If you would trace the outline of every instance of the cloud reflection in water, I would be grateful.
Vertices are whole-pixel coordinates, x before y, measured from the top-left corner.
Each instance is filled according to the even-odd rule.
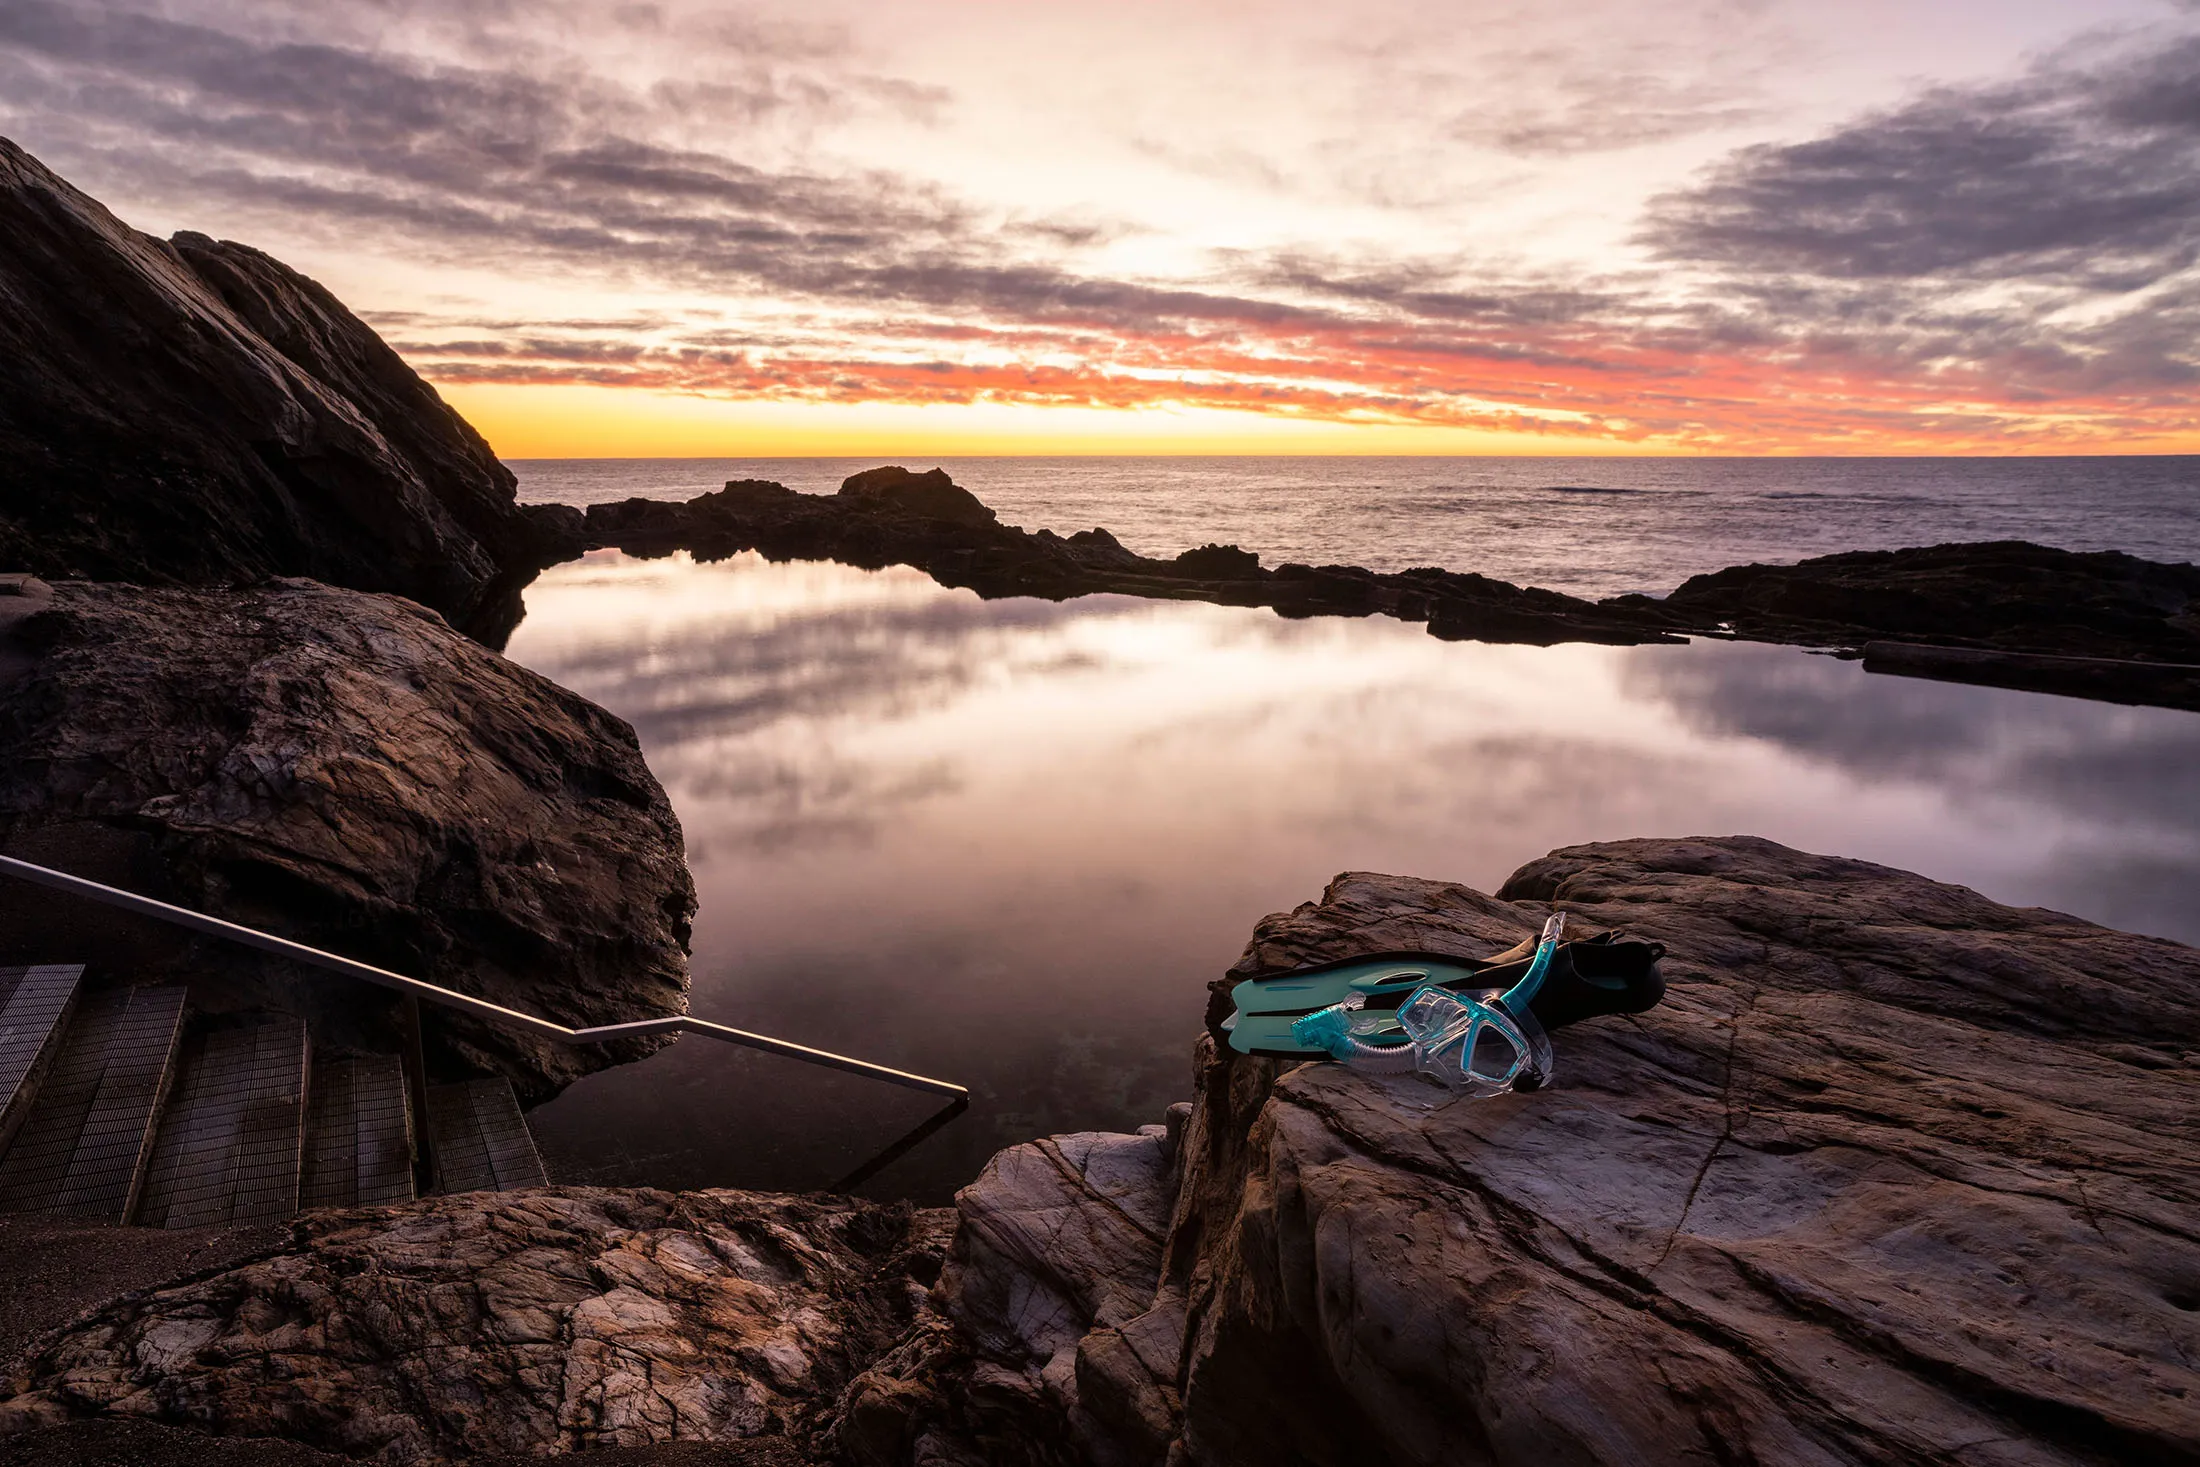
[[[762,562],[635,561],[608,552],[550,572],[533,589],[511,655],[632,719],[684,823],[701,898],[694,960],[696,1012],[971,1084],[973,1112],[880,1175],[872,1191],[942,1199],[999,1146],[1049,1130],[1134,1127],[1183,1094],[1206,981],[1232,962],[1261,914],[1313,898],[1337,870],[1368,867],[1488,886],[1555,845],[1625,836],[1747,833],[1890,864],[2170,936],[2200,937],[2181,897],[2200,868],[2200,721],[2190,716],[1892,679],[1787,649],[1705,644],[1682,648],[1512,647],[1437,643],[1416,626],[1379,619],[1287,621],[1261,610],[1115,599],[983,602],[910,571]],[[688,1041],[645,1063],[590,1078],[536,1116],[558,1175],[679,1185],[818,1186],[849,1170],[924,1113],[921,1098]]]

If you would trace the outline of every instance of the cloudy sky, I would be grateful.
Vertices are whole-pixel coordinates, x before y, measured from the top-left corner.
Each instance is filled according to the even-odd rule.
[[[332,286],[511,455],[944,452],[2200,452],[2200,5],[2169,0],[1575,0],[1565,5],[1508,0],[1111,0],[819,0],[746,6],[571,1],[0,0],[0,129],[145,230],[195,229],[259,245]]]

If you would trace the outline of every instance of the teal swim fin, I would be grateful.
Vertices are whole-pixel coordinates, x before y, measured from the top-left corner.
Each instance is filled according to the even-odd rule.
[[[1299,1059],[1327,1053],[1292,1036],[1293,1020],[1354,998],[1362,999],[1354,1031],[1371,1044],[1406,1043],[1406,1036],[1395,1020],[1396,1008],[1418,988],[1433,984],[1467,996],[1491,998],[1521,986],[1534,965],[1532,945],[1503,954],[1495,961],[1424,952],[1383,952],[1253,976],[1230,988],[1233,1012],[1220,1023],[1220,1038],[1237,1053]],[[1520,996],[1546,1032],[1597,1015],[1645,1012],[1662,999],[1665,984],[1658,967],[1664,946],[1607,933],[1557,945],[1530,994]]]

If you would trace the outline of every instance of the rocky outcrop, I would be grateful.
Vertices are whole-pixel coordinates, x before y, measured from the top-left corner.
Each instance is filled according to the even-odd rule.
[[[957,1199],[964,1220],[931,1323],[850,1390],[862,1461],[1093,1463],[2105,1463],[2200,1461],[2200,1014],[2200,953],[1871,865],[1736,839],[1622,842],[1561,850],[1520,870],[1495,897],[1454,885],[1356,873],[1337,878],[1320,902],[1263,921],[1236,974],[1383,948],[1488,954],[1533,931],[1551,905],[1667,943],[1668,1000],[1650,1014],[1580,1023],[1559,1035],[1556,1083],[1538,1094],[1459,1102],[1414,1080],[1376,1081],[1330,1066],[1225,1058],[1206,1040],[1176,1162],[1094,1179],[1067,1143],[1009,1153]],[[1131,1151],[1126,1138],[1071,1138],[1086,1158]]]
[[[774,559],[829,559],[869,568],[903,563],[985,597],[1034,596],[1060,600],[1099,592],[1271,607],[1288,616],[1383,614],[1424,623],[1438,638],[1547,645],[1568,640],[1628,645],[1708,636],[1846,649],[1907,639],[1976,654],[1965,658],[1913,654],[1891,671],[2148,705],[2191,708],[2200,649],[2200,568],[2006,542],[1830,556],[1792,566],[1745,566],[1693,578],[1665,599],[1633,595],[1593,602],[1466,573],[1424,568],[1385,574],[1350,566],[1262,565],[1258,556],[1234,546],[1207,545],[1165,561],[1139,556],[1102,528],[1061,536],[1009,526],[943,472],[884,467],[852,476],[835,496],[798,494],[770,481],[741,481],[684,502],[637,499],[589,507],[581,528],[559,524],[571,554],[593,544],[651,556],[685,548],[708,560],[755,549]],[[2082,668],[2042,666],[2040,656],[2091,658]]]
[[[1873,640],[1919,642],[2026,654],[2200,664],[2200,566],[2151,562],[2117,552],[2079,553],[2008,540],[1841,554],[1785,565],[1746,565],[1691,578],[1656,605],[1700,625],[1726,625],[1737,635],[1752,640],[1857,648]],[[1631,605],[1647,598],[1620,598]]]
[[[878,1464],[1635,1463],[1656,1462],[2082,1464],[2200,1462],[2200,1038],[2200,953],[1875,866],[1732,837],[1565,848],[1523,868],[1494,896],[1445,883],[1351,872],[1313,903],[1263,921],[1232,976],[1378,948],[1489,954],[1536,930],[1552,906],[1668,944],[1669,997],[1653,1012],[1565,1028],[1551,1087],[1478,1103],[1325,1065],[1226,1058],[1201,1040],[1194,1102],[1138,1134],[1053,1137],[1000,1153],[947,1214],[913,1214],[841,1200],[554,1189],[308,1218],[266,1258],[113,1302],[47,1340],[18,1375],[0,1423],[32,1428],[90,1414],[276,1436],[387,1463],[714,1437],[783,1441],[807,1460]]]
[[[415,603],[292,580],[231,592],[65,584],[42,596],[0,599],[0,843],[7,853],[148,894],[580,1027],[678,1012],[686,1006],[686,942],[695,900],[676,817],[623,720],[466,639]],[[0,948],[39,961],[88,961],[99,976],[189,978],[198,1005],[265,1003],[310,1015],[320,1044],[390,1047],[392,998],[380,990],[74,900],[0,903]],[[648,1052],[646,1044],[575,1049],[431,1012],[430,1061],[447,1074],[502,1070],[532,1099],[595,1067]]]
[[[852,1201],[728,1192],[669,1193],[564,1188],[435,1198],[397,1208],[309,1215],[267,1256],[194,1282],[128,1295],[65,1330],[38,1354],[0,1412],[0,1427],[31,1430],[87,1413],[190,1426],[232,1437],[281,1437],[358,1460],[397,1464],[545,1454],[662,1442],[776,1438],[801,1449],[828,1431],[843,1385],[910,1325],[937,1270],[953,1215]]]
[[[519,587],[557,548],[515,500],[515,481],[483,440],[366,325],[323,288],[256,250],[187,232],[165,242],[134,231],[13,144],[0,139],[0,567],[45,575],[174,584],[243,581],[288,574],[411,597],[494,642],[517,620]]]
[[[678,503],[637,498],[587,509],[587,541],[647,556],[685,548],[707,560],[755,549],[774,559],[828,559],[867,568],[906,563],[946,585],[973,589],[983,597],[1030,596],[1055,600],[1104,593],[1270,607],[1290,616],[1385,614],[1426,623],[1437,637],[1546,645],[1570,640],[1619,644],[1676,641],[1667,618],[1626,609],[1615,612],[1568,595],[1429,568],[1385,575],[1347,566],[1261,566],[1258,556],[1234,546],[1202,546],[1165,561],[1139,556],[1102,528],[1064,536],[999,524],[995,513],[937,469],[921,475],[890,466],[852,476],[834,496],[800,494],[770,481],[737,481],[716,492]]]

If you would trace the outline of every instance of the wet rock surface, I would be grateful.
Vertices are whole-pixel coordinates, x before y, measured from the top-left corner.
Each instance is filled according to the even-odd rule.
[[[515,505],[515,481],[484,441],[365,324],[320,286],[253,248],[187,233],[165,242],[131,229],[10,142],[0,139],[0,569],[29,569],[46,575],[183,584],[304,575],[365,590],[398,592],[435,608],[466,630],[496,641],[517,621],[519,584],[556,555],[532,514]]]
[[[69,583],[0,609],[0,846],[6,853],[223,917],[579,1027],[682,1011],[687,996],[686,943],[695,900],[678,821],[622,719],[481,647],[411,601],[283,580],[247,591],[163,590]],[[0,903],[0,944],[19,961],[87,962],[99,981],[188,978],[199,1006],[273,1007],[307,1014],[323,1047],[394,1048],[394,998],[386,991],[67,897]],[[431,1066],[451,1076],[490,1070],[512,1075],[523,1096],[541,1097],[585,1071],[647,1052],[650,1041],[575,1049],[431,1011],[427,1026]]]
[[[464,1194],[394,1208],[309,1215],[268,1255],[198,1281],[124,1297],[60,1334],[29,1362],[0,1414],[21,1440],[50,1442],[76,1416],[176,1426],[237,1438],[282,1438],[301,1447],[379,1463],[521,1460],[576,1450],[622,1449],[602,1460],[651,1463],[808,1461],[853,1373],[908,1328],[936,1271],[952,1216],[852,1201],[753,1194],[546,1189],[519,1194]]]
[[[1130,1208],[1092,1196],[1071,1205],[1081,1219],[1171,1210],[1164,1239],[1122,1260],[1080,1242],[1033,1263],[993,1239],[1052,1236],[1049,1197],[1078,1191],[1060,1167],[996,1167],[958,1199],[964,1219],[934,1328],[857,1383],[869,1396],[868,1461],[1163,1463],[2108,1463],[2200,1461],[2200,1016],[2200,953],[1879,867],[1738,839],[1622,842],[1563,850],[1521,869],[1496,896],[1437,882],[1348,873],[1317,902],[1264,921],[1235,974],[1387,948],[1489,954],[1534,931],[1551,905],[1667,943],[1668,1000],[1648,1015],[1587,1021],[1560,1034],[1555,1085],[1534,1095],[1457,1102],[1415,1080],[1374,1081],[1329,1065],[1224,1058],[1205,1039],[1179,1152]]]

